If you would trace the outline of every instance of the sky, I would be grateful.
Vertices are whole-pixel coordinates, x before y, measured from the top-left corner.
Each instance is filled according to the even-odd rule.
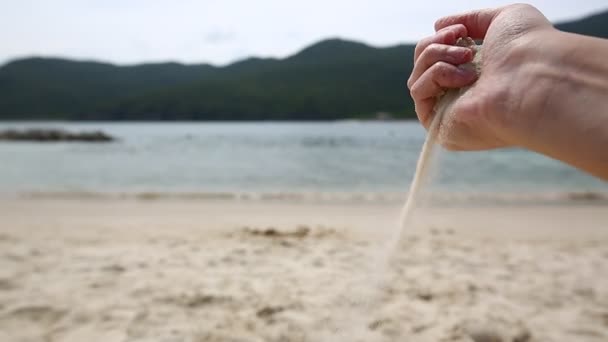
[[[501,6],[509,2],[488,0],[450,1],[424,0],[420,1],[394,0],[143,0],[0,0],[0,63],[27,56],[49,56],[104,61],[120,64],[174,61],[185,63],[208,63],[222,65],[251,56],[266,57],[286,57],[319,40],[336,37],[364,42],[376,46],[386,46],[407,42],[414,42],[433,33],[433,23],[439,17],[472,9]],[[528,2],[538,7],[552,22],[574,19],[608,8],[607,0],[589,0],[569,1],[540,0]]]

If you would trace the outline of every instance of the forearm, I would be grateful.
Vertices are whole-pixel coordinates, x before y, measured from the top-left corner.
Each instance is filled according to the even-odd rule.
[[[533,125],[535,132],[529,132],[523,146],[568,163],[604,179],[608,180],[608,62],[608,40],[588,37],[555,31],[551,33],[552,39],[547,46],[548,50],[543,51],[548,64],[538,68],[539,84],[533,86],[545,89],[546,93],[539,97],[540,114]]]

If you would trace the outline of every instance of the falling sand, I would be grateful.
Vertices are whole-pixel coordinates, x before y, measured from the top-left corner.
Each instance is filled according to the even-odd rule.
[[[434,109],[434,115],[427,136],[417,163],[416,171],[409,190],[405,204],[402,209],[398,224],[393,226],[387,237],[386,243],[371,254],[369,270],[363,274],[361,279],[354,282],[344,289],[350,300],[339,297],[339,301],[359,310],[352,310],[342,317],[343,327],[327,341],[352,341],[365,335],[367,331],[364,323],[367,318],[367,314],[377,306],[386,287],[392,282],[389,269],[392,258],[398,254],[403,234],[409,227],[424,184],[430,173],[434,148],[438,140],[439,132],[445,117],[452,107],[454,103],[469,87],[457,89],[450,89],[441,95]],[[481,55],[479,48],[471,38],[460,38],[455,45],[472,48],[475,54],[474,59],[471,63],[463,64],[460,68],[474,68],[479,74],[479,67]],[[372,337],[365,337],[364,340],[369,341]]]
[[[440,96],[438,101],[434,109],[434,115],[424,144],[418,160],[415,174],[410,187],[406,201],[401,213],[400,220],[400,228],[396,232],[393,240],[396,245],[400,239],[402,233],[407,227],[419,197],[421,188],[428,176],[431,168],[431,162],[435,145],[439,134],[439,130],[444,118],[455,102],[461,95],[469,89],[470,86],[458,89],[450,89]],[[472,48],[475,54],[473,62],[465,64],[459,67],[474,67],[479,75],[481,57],[480,46],[477,46],[472,39],[468,38],[460,38],[456,43],[457,46],[467,47]]]

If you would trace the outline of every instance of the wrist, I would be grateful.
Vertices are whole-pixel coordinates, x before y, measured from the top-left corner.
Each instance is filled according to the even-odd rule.
[[[608,52],[608,41],[606,40],[552,30],[544,38],[543,42],[537,42],[536,57],[531,59],[530,76],[530,88],[525,97],[530,103],[530,111],[523,113],[525,128],[519,131],[525,134],[520,137],[521,146],[566,162],[600,176],[607,177],[608,167],[608,156],[604,149],[608,144],[608,112],[606,112],[606,94],[608,94],[608,65],[604,62]]]
[[[528,36],[519,46],[522,55],[515,79],[524,81],[511,86],[523,88],[516,112],[511,114],[514,119],[512,131],[514,145],[535,150],[544,149],[541,145],[552,144],[553,132],[557,129],[556,125],[560,125],[564,116],[570,115],[570,109],[574,94],[581,85],[580,75],[572,56],[576,49],[576,45],[569,38],[566,33],[550,28]]]

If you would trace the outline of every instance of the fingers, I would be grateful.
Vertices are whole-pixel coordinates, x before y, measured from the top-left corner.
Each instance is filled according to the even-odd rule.
[[[418,43],[415,49],[414,58],[414,62],[416,62],[424,50],[430,45],[435,44],[454,45],[459,38],[463,38],[467,36],[467,30],[465,26],[461,24],[457,24],[444,27],[440,30],[434,35],[423,39]]]
[[[477,76],[474,70],[462,69],[443,61],[439,61],[426,70],[410,87],[411,95],[415,102],[416,106],[416,110],[419,119],[424,126],[428,129],[433,113],[433,108],[436,104],[437,98],[446,88],[460,88],[470,84],[475,80]]]
[[[433,98],[428,98],[423,100],[415,101],[415,109],[418,118],[423,127],[428,130],[430,127],[434,112],[434,108],[437,102],[437,97]]]
[[[473,58],[473,52],[470,48],[433,43],[426,48],[421,54],[414,66],[414,68],[407,84],[410,90],[412,86],[425,71],[433,65],[441,61],[449,63],[454,65],[458,65],[470,62]]]
[[[496,8],[494,9],[487,9],[474,11],[442,18],[435,23],[435,29],[439,31],[447,27],[450,27],[454,25],[462,25],[466,27],[469,36],[474,39],[484,39],[490,25],[494,19],[504,8]]]

